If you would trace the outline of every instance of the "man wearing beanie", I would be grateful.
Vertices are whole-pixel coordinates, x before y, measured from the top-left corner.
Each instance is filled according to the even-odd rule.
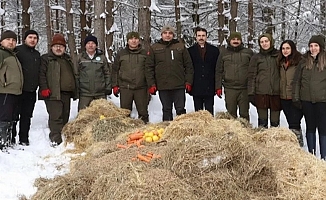
[[[7,30],[2,33],[0,39],[0,77],[0,150],[4,150],[11,145],[12,129],[14,118],[14,110],[16,109],[19,96],[22,92],[23,82],[23,77],[21,65],[18,60],[14,52],[13,52],[16,47],[17,35],[13,31]]]
[[[302,110],[306,124],[306,136],[308,151],[313,154],[318,155],[316,145],[316,129],[318,130],[320,155],[321,159],[326,160],[326,116],[325,112],[326,108],[326,83],[325,79],[326,75],[326,65],[325,38],[321,35],[315,35],[310,38],[308,45],[309,51],[303,55],[303,58],[299,64],[294,81],[293,87],[294,89],[292,101],[301,103]]]
[[[215,83],[216,94],[221,98],[222,90],[222,85],[224,88],[226,109],[234,118],[238,118],[238,107],[240,117],[249,120],[249,105],[247,88],[248,78],[248,71],[250,60],[253,54],[252,50],[244,47],[242,41],[241,32],[231,32],[229,37],[227,41],[228,43],[227,48],[222,51],[218,59],[216,67],[216,85]]]
[[[147,123],[149,119],[148,112],[148,99],[146,98],[148,95],[147,90],[147,86],[145,69],[146,55],[146,51],[142,47],[140,43],[140,37],[138,32],[129,32],[126,37],[127,37],[127,46],[123,49],[118,52],[113,64],[112,73],[112,78],[113,92],[116,97],[119,97],[120,92],[120,107],[131,110],[134,101],[138,112],[138,118],[142,120],[145,123]]]
[[[175,29],[168,25],[162,28],[161,33],[162,38],[151,46],[148,52],[148,56],[146,62],[146,71],[148,77],[147,82],[150,87],[148,92],[154,96],[158,90],[159,92],[159,96],[163,109],[163,121],[169,121],[173,120],[172,109],[174,104],[177,115],[186,114],[185,105],[185,92],[191,92],[193,81],[193,73],[194,73],[192,61],[188,51],[183,44],[176,39],[173,39],[175,35]]]
[[[93,100],[98,99],[106,99],[106,95],[110,95],[112,93],[111,80],[111,75],[109,65],[106,57],[103,52],[97,48],[98,42],[96,36],[90,35],[85,38],[85,51],[78,55],[78,70],[77,81],[79,86],[78,91],[79,98],[78,109],[79,110],[86,108]]]
[[[279,127],[280,117],[281,104],[280,95],[280,67],[278,66],[277,59],[279,52],[278,50],[274,48],[274,40],[271,34],[266,33],[259,36],[259,43],[260,49],[259,53],[254,55],[250,61],[248,73],[248,89],[249,101],[257,108],[258,118],[258,126],[262,127],[267,128],[269,123],[268,118],[270,118],[270,127]]]
[[[193,97],[195,111],[201,110],[205,110],[209,111],[214,116],[214,103],[215,89],[214,91],[215,85],[215,70],[216,64],[219,54],[219,49],[211,44],[207,43],[207,30],[203,28],[197,27],[195,30],[196,41],[197,43],[192,46],[188,49],[191,57],[194,69],[194,75],[192,89],[190,93]]]
[[[44,100],[46,105],[47,111],[49,115],[49,120],[48,122],[50,130],[49,138],[50,138],[52,146],[56,146],[63,142],[62,141],[61,132],[63,127],[68,121],[70,113],[70,108],[71,98],[76,99],[77,97],[76,77],[77,71],[74,67],[73,63],[69,55],[65,53],[66,49],[66,42],[62,34],[55,34],[52,39],[51,43],[51,47],[50,52],[41,56],[41,67],[39,75],[39,99]]]
[[[22,93],[19,98],[17,111],[16,116],[16,121],[13,122],[13,132],[12,143],[16,142],[16,138],[17,133],[16,128],[17,120],[19,120],[19,145],[29,146],[29,133],[31,121],[32,116],[36,101],[36,91],[38,87],[39,83],[39,73],[41,62],[40,52],[36,50],[35,47],[38,43],[38,33],[33,30],[27,30],[24,35],[24,43],[17,47],[17,56],[22,66],[23,72],[24,81]]]

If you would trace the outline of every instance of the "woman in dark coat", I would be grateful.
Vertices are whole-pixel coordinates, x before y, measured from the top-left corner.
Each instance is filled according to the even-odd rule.
[[[296,106],[292,102],[292,88],[294,76],[299,63],[303,56],[297,50],[295,43],[291,40],[284,40],[280,46],[280,51],[278,57],[278,62],[280,69],[280,90],[281,106],[287,120],[290,129],[296,135],[299,142],[300,146],[303,146],[303,139],[301,131],[301,121],[303,114],[301,108]]]
[[[326,61],[325,41],[324,37],[319,35],[310,37],[312,38],[309,41],[309,51],[304,55],[304,59],[300,62],[299,67],[296,73],[295,78],[294,86],[293,102],[297,105],[302,105],[302,109],[306,124],[306,137],[307,141],[308,149],[310,153],[316,154],[316,128],[319,134],[319,138],[320,154],[322,159],[326,160],[326,117],[325,113],[326,109]]]

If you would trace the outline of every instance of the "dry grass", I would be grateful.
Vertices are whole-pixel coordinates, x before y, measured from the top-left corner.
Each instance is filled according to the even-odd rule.
[[[201,111],[179,116],[172,122],[144,125],[124,116],[108,117],[104,120],[99,120],[97,112],[93,121],[86,126],[77,135],[69,134],[86,154],[72,161],[70,173],[52,180],[39,179],[35,184],[38,188],[37,193],[31,198],[37,200],[50,199],[57,200],[84,199],[88,200],[103,199],[150,199],[185,199],[189,200],[196,199],[202,200],[211,199],[242,199],[259,200],[294,199],[326,199],[326,163],[301,149],[295,136],[291,131],[283,128],[259,129],[252,129],[246,120],[230,118],[226,113],[220,113],[215,119],[206,111]],[[161,127],[166,128],[163,137],[164,142],[145,144],[144,148],[117,149],[116,144],[125,142],[128,134],[134,130],[156,129]],[[149,163],[131,160],[139,153],[144,154],[148,152],[153,152],[162,156],[158,159],[154,159]],[[81,130],[81,128],[71,128],[75,130]]]

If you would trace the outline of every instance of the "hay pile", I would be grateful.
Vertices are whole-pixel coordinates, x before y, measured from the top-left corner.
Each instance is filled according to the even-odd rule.
[[[115,137],[121,133],[132,130],[139,127],[144,126],[143,120],[129,118],[130,112],[129,110],[119,108],[111,102],[104,99],[100,99],[91,102],[90,106],[85,109],[81,110],[78,114],[76,119],[66,124],[63,129],[62,132],[66,139],[65,142],[74,142],[76,148],[82,150],[90,146],[95,142],[106,141],[111,141],[115,139]]]
[[[207,111],[201,111],[179,116],[170,123],[151,124],[145,126],[128,124],[124,120],[132,120],[122,116],[115,117],[116,123],[101,121],[92,124],[91,134],[84,136],[74,136],[76,140],[81,140],[80,137],[91,137],[93,141],[83,146],[86,155],[72,161],[70,173],[51,180],[41,180],[36,183],[38,190],[32,199],[42,200],[49,199],[57,200],[82,199],[94,200],[107,199],[117,200],[124,199],[222,199],[253,199],[257,200],[282,199],[326,199],[326,163],[303,151],[299,146],[295,136],[291,131],[283,128],[259,129],[253,129],[244,121],[221,117],[213,118]],[[116,144],[124,141],[132,128],[145,129],[153,126],[166,128],[163,137],[164,143],[152,143],[142,148],[117,149]],[[162,158],[153,160],[149,163],[132,160],[138,152],[142,153],[151,152],[162,155]],[[97,128],[102,123],[111,123],[125,131],[118,134],[103,134],[107,128]]]

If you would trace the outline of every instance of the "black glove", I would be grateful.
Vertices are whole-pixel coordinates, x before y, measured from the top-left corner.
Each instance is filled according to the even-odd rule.
[[[248,95],[248,99],[250,103],[254,106],[256,106],[255,101],[255,96],[253,95]]]
[[[300,100],[293,100],[292,103],[294,107],[298,109],[302,109],[302,105]]]

